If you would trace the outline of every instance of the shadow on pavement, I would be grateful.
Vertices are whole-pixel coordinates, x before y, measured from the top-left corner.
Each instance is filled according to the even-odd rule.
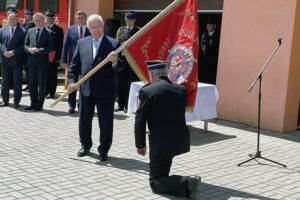
[[[261,128],[261,135],[263,135],[278,138],[287,140],[300,143],[300,130],[297,130],[292,132],[284,133],[272,131],[264,129]],[[233,128],[235,128],[243,130],[257,134],[257,127],[248,125],[246,124],[238,123],[225,120],[217,119],[213,119],[208,121],[210,122],[208,123],[213,123],[215,124]]]
[[[95,162],[89,161],[81,159],[74,158],[70,158],[70,159],[78,161],[90,163],[95,164],[100,166],[109,167],[120,169],[124,170],[131,171],[142,174],[149,175],[149,164],[138,160],[125,158],[116,157],[108,156],[108,161],[102,162],[101,163],[99,155],[91,152],[86,156],[88,156],[95,159],[97,161]],[[165,198],[163,199],[178,200],[182,200],[187,198],[185,198],[175,197],[170,195],[162,194],[155,194]],[[144,180],[148,182],[148,178]]]
[[[191,135],[191,146],[198,146],[208,144],[225,140],[230,139],[236,138],[236,136],[232,135],[227,135],[215,132],[210,131],[204,132],[204,130],[202,129],[196,128],[192,126],[188,125]]]
[[[114,114],[114,119],[117,120],[125,120],[130,117],[125,114]]]
[[[209,184],[205,183],[201,183],[198,192],[199,192],[198,197],[199,195],[199,200],[211,199],[215,199],[224,200],[235,198],[244,199],[248,199],[267,200],[276,200],[276,199],[255,195],[249,193],[236,190],[219,186]]]
[[[49,110],[44,108],[42,111],[38,111],[38,112],[33,110],[29,110],[29,111],[23,109],[28,106],[30,105],[20,105],[20,108],[17,110],[21,112],[32,113],[42,113],[58,117],[68,116],[73,117],[78,117],[78,112],[72,113],[74,114],[69,114],[68,111],[61,111],[51,110],[53,109]]]
[[[99,155],[91,152],[86,156],[88,156],[97,160],[96,162],[93,162],[85,160],[73,158],[70,158],[70,159],[79,161],[91,163],[107,167],[111,167],[124,170],[132,171],[143,174],[149,174],[149,164],[138,160],[125,158],[116,157],[108,156],[108,161],[102,162],[101,163]]]

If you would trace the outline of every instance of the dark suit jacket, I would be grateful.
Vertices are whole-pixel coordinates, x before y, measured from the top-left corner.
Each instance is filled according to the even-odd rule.
[[[49,60],[48,59],[48,53],[54,50],[55,46],[54,41],[52,34],[50,30],[44,27],[40,32],[39,38],[37,42],[36,41],[36,27],[29,29],[26,35],[25,40],[25,47],[24,45],[25,50],[28,54],[27,59],[27,64],[28,66],[37,65],[41,67],[45,66],[48,67]],[[32,48],[35,47],[39,49],[39,51],[37,54],[33,55],[29,53],[29,48]]]
[[[10,27],[6,27],[1,29],[0,32],[0,55],[2,64],[7,64],[9,61],[14,63],[15,64],[21,64],[22,60],[21,54],[24,50],[24,45],[25,31],[21,28],[17,26],[11,39]],[[4,56],[4,51],[13,51],[15,55],[9,59]]]
[[[104,35],[98,50],[98,53],[93,61],[93,41],[92,36],[85,37],[79,40],[71,62],[69,67],[68,76],[68,81],[70,84],[76,82],[76,78],[80,75],[82,77],[90,71],[98,64],[105,59],[110,52],[115,50],[118,46],[118,41],[108,36]],[[100,69],[88,80],[83,83],[80,88],[81,94],[84,96],[88,96],[91,94],[95,97],[114,97],[116,92],[116,68],[122,64],[118,60],[118,66],[113,67],[111,62],[109,62]]]
[[[69,27],[67,31],[66,37],[64,41],[62,53],[62,62],[65,63],[70,63],[77,44],[78,39],[79,41],[78,29],[78,25],[74,25],[70,27]],[[88,29],[86,27],[86,30],[84,34],[84,37],[90,36],[91,35]]]
[[[187,91],[184,87],[170,81],[167,77],[163,76],[158,78],[154,83],[144,86],[139,93],[140,104],[135,116],[135,139],[137,148],[142,148],[146,146],[146,124],[148,121],[149,135],[150,158],[156,158],[162,156],[174,156],[190,151],[190,133],[185,121],[185,110],[187,98]]]
[[[55,44],[55,61],[59,61],[61,58],[63,44],[63,40],[64,36],[63,29],[54,23],[50,28],[50,29],[52,32],[54,38]]]

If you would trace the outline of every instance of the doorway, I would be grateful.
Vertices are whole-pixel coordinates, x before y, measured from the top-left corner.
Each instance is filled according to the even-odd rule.
[[[198,13],[199,33],[199,44],[198,67],[198,81],[200,82],[212,84],[216,84],[218,61],[219,50],[221,27],[222,17],[222,13],[213,13],[209,14],[205,13],[206,14]],[[215,24],[215,29],[212,35],[208,34],[207,25],[208,21]]]

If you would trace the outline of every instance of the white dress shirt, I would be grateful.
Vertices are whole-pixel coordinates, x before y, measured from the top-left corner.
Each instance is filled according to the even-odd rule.
[[[98,39],[93,38],[93,60],[95,58],[98,52],[99,47],[101,43],[103,36],[103,35]]]

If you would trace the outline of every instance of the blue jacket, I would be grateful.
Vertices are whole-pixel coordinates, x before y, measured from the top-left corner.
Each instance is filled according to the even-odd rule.
[[[62,53],[62,63],[70,63],[74,53],[77,43],[79,39],[78,30],[78,25],[74,25],[70,27],[69,27],[67,31],[66,37],[64,41]],[[89,36],[91,35],[88,29],[86,27],[86,30],[84,34],[84,37]]]
[[[82,77],[90,71],[107,57],[108,54],[116,49],[119,45],[117,40],[108,36],[104,35],[98,50],[98,54],[96,56],[93,60],[93,41],[92,36],[85,37],[79,40],[75,51],[69,67],[68,76],[68,80],[70,84],[76,82],[78,76]],[[98,70],[89,80],[87,80],[81,85],[80,90],[82,95],[85,96],[93,95],[95,97],[114,97],[116,93],[116,68],[119,68],[122,64],[122,60],[119,60],[117,66],[113,67],[111,62],[106,63],[103,67]]]
[[[11,39],[11,33],[10,27],[5,27],[1,29],[0,30],[0,55],[1,59],[0,60],[2,64],[7,64],[8,62],[12,62],[16,64],[21,64],[23,60],[22,58],[23,58],[21,53],[24,52],[24,45],[25,31],[21,27],[17,26]],[[10,58],[6,58],[4,55],[5,50],[6,51],[13,51],[15,55],[14,56]]]

